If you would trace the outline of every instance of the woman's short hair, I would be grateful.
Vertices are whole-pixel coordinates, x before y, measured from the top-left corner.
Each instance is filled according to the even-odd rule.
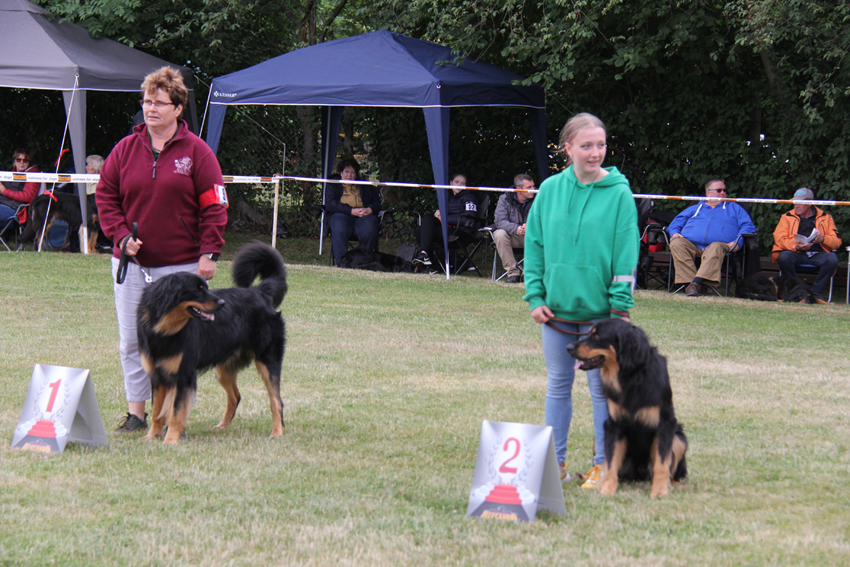
[[[576,134],[580,131],[587,128],[602,128],[608,134],[604,124],[597,116],[584,112],[575,115],[567,121],[560,135],[559,142],[560,150],[565,152],[565,144],[571,141]]]
[[[103,157],[99,155],[94,154],[86,157],[86,164],[90,166],[94,170],[97,172],[101,171],[104,161]]]
[[[356,178],[359,178],[360,174],[360,166],[355,158],[351,157],[352,158],[345,158],[339,161],[337,165],[337,169],[336,173],[341,175],[344,170],[349,166],[350,166],[355,170]]]
[[[188,99],[188,89],[185,87],[182,75],[179,71],[169,66],[165,66],[153,72],[146,76],[141,86],[142,90],[142,95],[146,94],[152,94],[160,89],[167,93],[172,103],[176,106],[182,105],[185,110]]]

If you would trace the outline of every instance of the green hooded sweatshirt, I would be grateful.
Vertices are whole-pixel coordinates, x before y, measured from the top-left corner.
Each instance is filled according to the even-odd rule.
[[[631,290],[639,252],[639,234],[635,202],[627,179],[615,167],[605,168],[610,174],[586,186],[577,181],[571,166],[543,182],[528,215],[525,242],[525,300],[529,302],[530,310],[545,304],[557,317],[573,321],[591,321],[619,316],[627,316],[634,303]]]

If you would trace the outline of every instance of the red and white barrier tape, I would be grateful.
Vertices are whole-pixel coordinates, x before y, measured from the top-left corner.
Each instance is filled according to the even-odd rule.
[[[793,204],[797,203],[830,206],[849,206],[850,201],[818,200],[808,200],[794,201],[790,199],[736,198],[724,198],[697,196],[685,196],[642,194],[634,194],[634,198],[660,200],[699,201],[714,200],[742,203],[769,204]],[[31,172],[0,172],[0,181],[13,181],[59,183],[91,183],[99,181],[99,174],[78,174]],[[329,179],[293,176],[235,176],[227,175],[223,177],[225,184],[269,184],[281,181],[297,181],[313,183],[339,183],[340,179]],[[449,185],[409,183],[399,182],[380,182],[364,180],[346,181],[347,184],[368,185],[379,187],[393,187],[427,189],[451,189],[457,187]],[[506,188],[479,186],[465,186],[467,190],[508,193],[522,191],[513,187]]]

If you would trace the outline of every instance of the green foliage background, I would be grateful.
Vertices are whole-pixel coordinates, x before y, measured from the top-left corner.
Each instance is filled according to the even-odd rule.
[[[823,0],[639,1],[633,0],[299,0],[239,2],[235,0],[142,1],[138,0],[43,0],[36,3],[91,30],[196,70],[199,102],[205,100],[208,80],[303,46],[381,28],[448,45],[471,58],[481,57],[525,76],[546,88],[549,138],[554,144],[560,127],[574,113],[589,110],[604,119],[609,131],[609,164],[621,167],[638,193],[701,195],[703,182],[710,176],[726,177],[731,196],[787,199],[798,186],[812,187],[818,199],[848,200],[850,87],[847,52],[850,47],[850,5]],[[462,109],[452,112],[451,168],[465,171],[473,184],[506,186],[519,171],[535,171],[524,112]],[[358,156],[374,179],[429,183],[432,179],[423,122],[419,111],[350,109],[346,114],[340,153]],[[44,165],[59,151],[58,128],[44,128],[64,121],[59,94],[0,90],[0,114],[9,134],[0,143],[0,163],[16,143],[37,147]],[[287,151],[278,144],[251,163],[244,152],[221,156],[229,174],[266,174],[277,170],[283,156],[291,170],[316,171],[316,116],[303,111],[276,121]],[[104,154],[126,132],[134,107],[119,97],[103,96],[90,107],[89,145]],[[272,144],[263,130],[266,119],[229,111],[230,145],[241,150]],[[293,233],[315,234],[315,223],[307,221],[317,189],[291,184],[285,218]],[[433,206],[430,191],[387,191],[388,205],[403,211]],[[777,217],[787,206],[752,206],[765,255]],[[829,207],[842,233],[850,234],[850,208]],[[549,170],[556,171],[563,162],[553,153]],[[245,198],[257,202],[246,189]]]

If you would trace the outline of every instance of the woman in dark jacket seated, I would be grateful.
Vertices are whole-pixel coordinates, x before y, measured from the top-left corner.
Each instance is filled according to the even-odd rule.
[[[347,158],[340,161],[336,169],[343,183],[332,183],[327,185],[326,213],[330,215],[329,222],[332,238],[333,254],[337,265],[348,248],[348,242],[351,235],[356,234],[361,246],[371,251],[376,249],[379,225],[380,200],[378,190],[371,185],[347,184],[343,182],[359,179],[360,167],[355,158]]]
[[[473,226],[474,222],[473,218],[477,213],[478,202],[473,192],[466,190],[467,180],[465,175],[458,173],[453,176],[450,182],[452,189],[447,201],[447,207],[449,234],[472,236],[474,232]],[[437,209],[432,217],[427,215],[422,217],[419,232],[420,253],[414,258],[413,263],[428,266],[432,264],[429,254],[432,250],[434,243],[442,243],[442,234],[440,209]]]

